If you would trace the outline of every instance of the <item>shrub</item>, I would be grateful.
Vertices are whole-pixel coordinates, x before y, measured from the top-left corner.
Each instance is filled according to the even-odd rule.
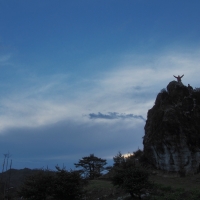
[[[26,178],[19,191],[18,190],[18,195],[19,197],[23,196],[23,198],[33,200],[48,200],[46,199],[62,200],[71,199],[69,200],[81,199],[82,196],[84,192],[83,187],[85,183],[80,174],[80,172],[76,171],[68,171],[64,169],[60,169],[57,165],[57,168],[56,166],[57,172],[47,171],[42,170]]]
[[[81,199],[84,193],[83,187],[86,182],[82,179],[80,172],[76,171],[68,171],[64,169],[60,169],[59,167],[56,167],[57,170],[56,175],[54,182],[53,191],[53,195],[54,199],[58,200],[62,200],[71,199],[69,200]]]
[[[160,93],[168,93],[167,89],[166,88],[162,88],[164,89],[161,89]]]
[[[53,175],[48,171],[44,171],[42,170],[32,175],[27,177],[23,183],[18,193],[19,197],[23,196],[23,198],[28,199],[41,200],[45,200],[50,196],[51,196],[53,178]]]
[[[113,184],[124,189],[125,191],[129,192],[132,197],[135,195],[137,195],[141,199],[142,189],[147,189],[150,185],[149,180],[148,182],[149,174],[145,169],[144,169],[140,167],[131,166],[133,167],[123,168],[119,168],[119,169],[115,171],[112,181]]]
[[[149,172],[141,165],[141,159],[144,154],[142,153],[144,152],[139,149],[138,150],[134,152],[127,157],[125,157],[119,152],[114,158],[113,156],[114,164],[112,170],[113,175],[112,177],[112,181],[113,185],[117,186],[123,189],[127,192],[129,192],[132,197],[135,195],[141,198],[141,194],[145,193],[143,189],[148,189],[150,185],[150,183],[148,180],[149,176]]]

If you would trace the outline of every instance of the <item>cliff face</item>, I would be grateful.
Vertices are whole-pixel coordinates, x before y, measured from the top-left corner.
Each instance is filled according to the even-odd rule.
[[[148,112],[147,119],[145,127],[145,135],[143,140],[145,157],[147,157],[150,163],[158,169],[162,169],[162,170],[186,173],[196,173],[200,171],[200,90],[196,89],[195,90],[190,86],[187,87],[182,84],[175,81],[171,81],[167,86],[167,90],[163,89],[157,96],[155,104]]]

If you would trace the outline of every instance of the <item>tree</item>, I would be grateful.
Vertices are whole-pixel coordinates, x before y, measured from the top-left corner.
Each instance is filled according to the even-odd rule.
[[[105,167],[104,167],[107,163],[105,159],[97,158],[99,157],[94,156],[94,154],[89,154],[91,155],[87,157],[82,157],[84,158],[80,159],[78,163],[74,163],[74,164],[77,168],[80,167],[82,168],[82,172],[87,176],[85,177],[90,177],[88,178],[93,179],[97,177],[101,176],[101,172],[105,170]]]
[[[149,180],[148,182],[149,174],[149,173],[143,169],[140,169],[142,168],[132,166],[126,169],[118,169],[113,177],[112,182],[115,185],[122,188],[123,189],[130,193],[130,194],[133,198],[135,194],[136,195],[141,199],[142,189],[147,189],[150,185]]]
[[[149,181],[148,180],[149,174],[147,170],[139,164],[138,158],[141,156],[142,152],[143,151],[139,150],[125,158],[120,152],[114,157],[113,156],[114,164],[114,165],[112,169],[113,176],[112,181],[113,185],[120,187],[130,193],[131,196],[138,195],[140,199],[142,193],[142,189],[147,189],[150,185]]]
[[[124,157],[126,156],[122,155],[120,151],[119,151],[117,155],[113,157],[114,165],[113,163],[113,168],[114,170],[118,168],[124,168],[124,169],[134,165],[138,164],[138,160],[136,156],[135,157],[135,152],[134,152],[128,156]]]
[[[126,162],[125,161],[125,158],[120,151],[119,151],[117,155],[113,157],[114,164],[113,165],[114,167],[118,167],[122,165],[122,163]]]

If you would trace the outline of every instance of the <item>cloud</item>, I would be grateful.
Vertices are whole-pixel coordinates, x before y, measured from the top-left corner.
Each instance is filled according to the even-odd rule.
[[[9,93],[0,98],[0,132],[2,133],[7,129],[17,127],[38,127],[56,123],[63,120],[72,120],[81,124],[86,123],[92,119],[116,119],[120,120],[129,119],[140,119],[145,120],[148,110],[153,106],[157,94],[161,89],[166,87],[169,82],[174,79],[173,75],[184,74],[183,83],[187,85],[189,82],[194,88],[200,86],[198,71],[200,67],[200,58],[198,50],[183,52],[179,52],[171,51],[158,53],[157,55],[141,55],[129,54],[121,56],[121,62],[113,63],[110,70],[103,71],[100,75],[94,74],[93,78],[89,78],[85,77],[78,80],[73,78],[73,74],[60,74],[49,76],[43,76],[27,77],[21,83],[19,87],[17,84],[13,91],[10,88]],[[135,122],[131,121],[125,122],[135,126],[141,120],[135,120]],[[93,123],[99,123],[99,120],[93,120]],[[106,120],[116,124],[115,120]],[[84,117],[90,113],[88,118]],[[116,111],[107,113],[112,110]],[[133,114],[125,114],[127,113],[135,113]]]
[[[33,168],[38,166],[40,167],[48,165],[50,169],[55,169],[54,166],[58,163],[61,167],[63,164],[67,166],[67,169],[73,168],[73,163],[78,161],[81,157],[86,156],[92,153],[99,157],[110,159],[120,151],[124,153],[135,151],[138,147],[142,148],[142,137],[144,133],[143,129],[144,123],[140,123],[138,127],[127,127],[127,122],[124,120],[120,120],[117,124],[107,123],[104,124],[100,123],[93,123],[91,120],[86,123],[82,124],[75,122],[71,119],[66,121],[62,121],[47,126],[31,128],[25,127],[8,129],[3,136],[1,135],[0,145],[1,147],[2,153],[9,151],[12,156],[14,168],[20,168],[20,166],[24,166]]]
[[[91,113],[89,114],[89,118],[92,119],[110,119],[108,120],[115,119],[141,119],[145,121],[146,121],[143,116],[139,115],[129,114],[120,114],[116,112],[108,112],[108,114],[103,114],[100,112],[97,113],[99,114]]]
[[[145,119],[148,111],[154,104],[156,96],[161,89],[167,86],[170,81],[174,80],[173,75],[184,74],[183,83],[187,85],[189,82],[194,88],[200,86],[199,78],[200,58],[198,51],[185,54],[174,52],[167,52],[149,57],[144,55],[138,58],[133,54],[122,56],[120,63],[113,63],[114,67],[99,74],[94,74],[94,78],[86,77],[78,80],[72,77],[74,74],[60,74],[49,76],[33,76],[27,77],[18,85],[0,98],[0,142],[1,150],[6,152],[9,151],[13,156],[13,167],[20,168],[23,166],[34,168],[49,165],[53,168],[57,163],[62,166],[63,162],[68,167],[73,167],[72,163],[77,162],[79,158],[93,153],[99,157],[111,159],[119,151],[126,153],[142,148],[142,137],[144,134]]]

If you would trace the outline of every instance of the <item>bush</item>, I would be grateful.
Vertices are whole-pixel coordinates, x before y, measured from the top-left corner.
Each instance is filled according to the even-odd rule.
[[[84,193],[83,187],[86,182],[81,178],[80,172],[76,171],[66,171],[65,169],[61,169],[58,167],[56,167],[58,171],[57,173],[56,171],[56,176],[54,181],[54,185],[52,189],[53,191],[53,195],[54,199],[58,200],[62,200],[71,199],[69,200],[81,199]]]
[[[112,170],[113,175],[112,180],[113,185],[117,186],[123,189],[127,192],[129,192],[132,197],[136,195],[140,198],[144,191],[143,189],[148,189],[150,185],[149,181],[148,180],[149,176],[149,172],[140,164],[141,157],[143,156],[143,152],[139,148],[138,150],[134,152],[127,157],[125,157],[119,152],[114,158],[113,156],[114,164]]]
[[[48,171],[44,171],[42,170],[32,175],[27,177],[21,187],[18,193],[19,197],[23,196],[23,198],[28,199],[41,200],[45,200],[50,196],[51,196],[53,178],[53,175]]]
[[[62,200],[71,199],[69,200],[81,199],[81,198],[83,194],[83,187],[85,183],[80,174],[78,171],[68,171],[64,169],[59,169],[61,168],[57,167],[56,166],[57,172],[54,172],[46,170],[42,170],[26,178],[19,191],[18,190],[18,195],[19,197],[23,196],[23,198],[33,200],[45,200],[49,199],[54,200]]]
[[[164,89],[161,89],[160,93],[168,93],[167,89],[166,88],[162,88]]]
[[[124,189],[125,191],[129,192],[132,197],[135,195],[137,195],[141,199],[142,189],[147,189],[150,185],[148,180],[149,176],[149,173],[145,170],[140,167],[131,166],[133,167],[123,168],[119,168],[119,169],[115,171],[112,181],[113,184]]]

